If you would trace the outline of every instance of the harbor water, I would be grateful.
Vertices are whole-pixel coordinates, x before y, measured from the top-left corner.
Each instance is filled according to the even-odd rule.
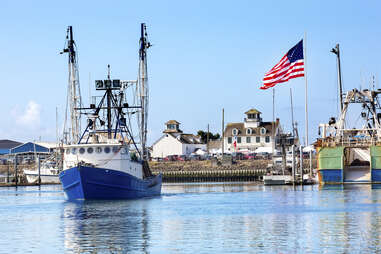
[[[381,253],[381,190],[375,185],[353,185],[320,187],[315,185],[294,188],[290,186],[264,186],[251,183],[202,183],[176,184],[163,184],[161,197],[124,201],[96,201],[70,202],[66,201],[60,185],[0,188],[0,253]]]

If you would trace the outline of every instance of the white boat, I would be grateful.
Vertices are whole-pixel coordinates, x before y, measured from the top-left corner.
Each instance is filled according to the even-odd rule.
[[[60,170],[58,170],[55,164],[56,163],[42,163],[40,169],[40,175],[41,183],[60,183],[59,178],[59,174]],[[28,183],[36,183],[38,182],[39,172],[38,168],[34,169],[24,169],[24,173],[26,177]]]
[[[282,185],[291,184],[292,182],[292,176],[290,175],[265,175],[267,176],[263,176],[263,179],[264,185]]]

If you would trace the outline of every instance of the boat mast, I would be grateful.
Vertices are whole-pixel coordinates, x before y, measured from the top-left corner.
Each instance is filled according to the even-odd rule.
[[[152,45],[148,42],[147,37],[146,27],[145,23],[141,23],[141,35],[140,39],[139,60],[139,75],[138,79],[140,92],[139,90],[141,111],[139,124],[140,130],[140,138],[142,153],[142,160],[148,160],[148,154],[146,149],[147,133],[148,106],[148,101],[149,91],[147,73],[147,49]]]
[[[343,102],[342,93],[343,95],[342,88],[341,70],[340,57],[340,53],[339,44],[336,44],[336,47],[331,50],[332,53],[336,54],[337,58],[338,74],[338,86],[339,90],[340,108],[340,113],[343,109]]]
[[[81,98],[79,79],[79,75],[77,59],[76,48],[75,42],[73,36],[72,26],[69,26],[67,30],[66,43],[66,48],[60,53],[68,53],[68,67],[69,73],[68,88],[67,105],[70,105],[70,122],[71,120],[70,138],[69,143],[77,143],[79,139],[80,131],[80,113],[75,110],[76,108],[80,108],[82,103]],[[64,132],[66,131],[67,125],[65,116]],[[67,109],[66,111],[66,117],[67,115]]]

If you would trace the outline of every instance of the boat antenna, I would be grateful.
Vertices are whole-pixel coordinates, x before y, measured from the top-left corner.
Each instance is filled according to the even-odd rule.
[[[147,134],[148,105],[149,93],[148,79],[147,72],[147,49],[152,45],[148,41],[146,27],[145,23],[141,23],[141,35],[139,43],[140,43],[139,52],[139,68],[138,83],[139,81],[138,88],[139,90],[138,94],[140,98],[141,113],[138,119],[138,123],[140,128],[140,138],[142,153],[142,160],[148,160],[148,152],[146,148]]]
[[[82,103],[79,80],[79,75],[76,46],[75,42],[73,38],[73,31],[72,26],[68,26],[65,47],[61,53],[68,53],[68,68],[69,72],[68,85],[68,90],[67,103],[66,110],[69,104],[70,106],[70,119],[71,123],[70,134],[71,134],[69,142],[72,143],[76,143],[79,141],[81,116],[79,112],[77,112],[76,108],[81,108]],[[64,127],[64,133],[66,132],[67,124],[66,126],[67,113],[67,109],[66,111]]]

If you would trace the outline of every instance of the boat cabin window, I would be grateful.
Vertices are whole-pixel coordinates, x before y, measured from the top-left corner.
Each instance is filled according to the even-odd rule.
[[[66,149],[66,154],[70,154],[70,149]]]
[[[112,150],[115,154],[116,153],[119,151],[119,147],[115,146],[112,148]]]
[[[111,150],[110,147],[105,147],[104,150],[105,153],[110,153]]]
[[[85,152],[85,148],[81,147],[79,150],[80,155],[81,154],[84,154]]]
[[[102,152],[102,148],[101,147],[97,147],[96,150],[97,153],[101,153]]]
[[[76,154],[77,152],[77,148],[72,148],[72,152],[71,150],[72,154]]]
[[[92,147],[88,147],[90,148],[87,148],[87,153],[89,153],[89,154],[93,153],[93,149],[94,150]]]

